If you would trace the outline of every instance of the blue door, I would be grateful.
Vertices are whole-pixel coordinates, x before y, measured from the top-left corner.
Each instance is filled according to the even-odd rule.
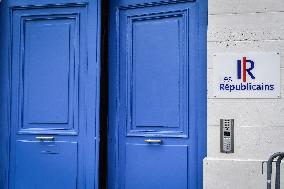
[[[2,101],[10,112],[7,122],[10,128],[9,157],[8,180],[9,189],[91,189],[98,188],[99,104],[99,67],[100,54],[99,45],[100,21],[99,12],[100,2],[95,0],[89,1],[73,0],[11,0],[4,1],[2,11],[6,13],[2,21],[5,38],[10,39],[3,42],[3,47],[11,50],[1,57],[3,62],[1,70],[4,74],[1,87],[7,82],[10,87],[2,91],[11,97],[9,101]]]
[[[206,6],[206,1],[166,1],[134,0],[130,1],[124,0],[115,1],[111,2],[110,65],[109,81],[110,89],[109,118],[109,188],[129,189],[202,189],[202,161],[206,151],[206,23]]]

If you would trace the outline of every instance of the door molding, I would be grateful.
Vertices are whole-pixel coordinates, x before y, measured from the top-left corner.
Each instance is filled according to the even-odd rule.
[[[167,5],[180,3],[193,2],[197,0],[167,0],[161,1],[145,0],[131,1],[125,0],[121,0],[118,5],[120,9],[130,9],[141,8],[157,6],[163,5]]]

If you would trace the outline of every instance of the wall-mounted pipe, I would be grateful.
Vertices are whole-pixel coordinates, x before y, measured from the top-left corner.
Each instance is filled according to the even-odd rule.
[[[267,189],[271,189],[271,185],[272,169],[272,162],[273,162],[275,158],[279,157],[284,156],[284,152],[276,152],[278,153],[273,153],[275,154],[271,155],[267,163]],[[279,164],[279,177],[280,175],[280,166],[281,160],[278,161],[280,161]],[[279,180],[279,185],[280,183],[280,178],[278,178]]]
[[[279,156],[276,162],[276,174],[275,185],[275,189],[280,189],[280,177],[281,169],[280,165],[281,167],[281,162],[284,157],[284,155],[280,155],[282,156]]]

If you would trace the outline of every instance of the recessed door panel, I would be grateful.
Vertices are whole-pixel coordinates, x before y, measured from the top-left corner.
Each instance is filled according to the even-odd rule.
[[[18,53],[14,56],[20,59],[14,63],[14,69],[18,69],[17,75],[14,75],[15,82],[18,82],[19,88],[17,89],[18,97],[19,132],[41,132],[45,130],[54,131],[64,131],[76,133],[78,127],[78,89],[79,37],[78,33],[80,29],[78,26],[79,18],[79,12],[65,14],[51,15],[26,15],[26,11],[18,10],[14,12],[15,36],[19,36],[15,42],[14,50]]]
[[[158,19],[153,18],[146,20],[137,20],[133,21],[133,45],[132,49],[133,57],[133,69],[134,97],[135,101],[133,101],[135,118],[134,123],[136,127],[179,127],[179,57],[179,40],[180,36],[179,19],[168,18]],[[145,98],[145,96],[149,96],[152,98]],[[164,49],[165,45],[169,48]],[[170,36],[175,36],[175,38],[171,38]]]
[[[172,145],[156,145],[152,146],[145,144],[144,145],[138,144],[126,144],[126,184],[125,189],[142,189],[146,188],[165,189],[171,189],[176,188],[183,189],[187,189],[187,181],[188,175],[187,171],[188,165],[188,153],[187,146]]]
[[[16,168],[15,177],[15,188],[20,189],[43,189],[58,188],[62,189],[66,188],[71,189],[77,189],[76,183],[77,183],[78,148],[76,142],[49,142],[27,141],[17,141],[16,148],[16,160],[15,164]]]
[[[121,23],[120,25],[121,37],[125,39],[125,57],[121,57],[121,61],[126,63],[125,68],[127,72],[127,78],[128,116],[128,135],[140,135],[144,133],[166,133],[173,136],[186,136],[188,131],[187,127],[188,117],[188,72],[189,66],[187,54],[188,50],[188,43],[187,36],[189,21],[189,10],[185,9],[161,12],[148,9],[142,11],[134,10],[121,10]],[[124,34],[123,30],[126,30],[126,34]]]
[[[25,47],[27,51],[25,53],[24,76],[24,88],[26,89],[24,93],[24,103],[27,107],[24,107],[24,124],[44,124],[53,123],[64,124],[68,123],[69,87],[69,76],[72,71],[69,67],[74,68],[74,58],[70,59],[72,55],[69,50],[74,50],[72,43],[74,36],[70,36],[69,32],[70,28],[70,24],[67,22],[54,21],[35,21],[26,21]],[[71,79],[71,87],[73,83],[72,76]],[[24,128],[29,127],[25,125]]]
[[[133,36],[132,49],[133,79],[134,91],[133,97],[134,115],[135,119],[133,120],[136,127],[179,127],[179,57],[179,41],[180,35],[179,20],[174,18],[163,18],[157,19],[153,18],[149,18],[144,20],[133,20]],[[145,96],[152,97],[150,98],[145,98]]]

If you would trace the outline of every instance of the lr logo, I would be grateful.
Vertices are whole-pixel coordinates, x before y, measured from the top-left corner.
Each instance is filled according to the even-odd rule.
[[[242,60],[237,60],[238,72],[238,79],[242,79],[244,83],[245,82],[247,81],[247,74],[253,79],[255,79],[255,77],[251,71],[254,69],[254,62],[251,60],[247,60],[247,57],[243,57]],[[250,65],[249,67],[247,63],[251,64]]]

